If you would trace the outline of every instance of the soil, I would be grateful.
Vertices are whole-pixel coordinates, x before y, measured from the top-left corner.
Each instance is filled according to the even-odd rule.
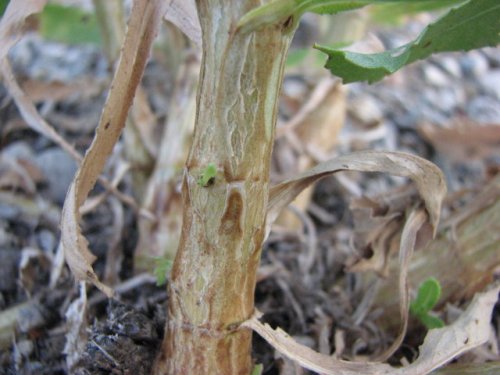
[[[101,278],[107,264],[106,254],[114,247],[119,248],[121,261],[115,286],[119,292],[117,300],[107,300],[97,289],[89,287],[83,329],[77,334],[79,345],[69,345],[75,326],[67,312],[80,295],[79,286],[65,266],[56,281],[50,279],[56,270],[60,214],[66,191],[77,166],[59,147],[29,128],[22,119],[6,88],[0,83],[0,275],[0,309],[3,315],[12,310],[16,318],[0,349],[0,374],[67,374],[69,362],[75,374],[149,374],[164,333],[167,297],[165,286],[157,286],[155,276],[134,273],[133,254],[138,238],[137,215],[128,205],[123,205],[123,221],[118,243],[114,243],[116,214],[112,195],[83,219],[82,228],[96,259],[94,268]],[[384,307],[374,304],[364,312],[358,308],[368,292],[359,273],[349,272],[349,266],[358,259],[368,256],[366,248],[356,248],[356,224],[350,207],[355,193],[373,197],[409,186],[409,181],[373,174],[350,174],[344,179],[329,176],[316,185],[312,201],[297,231],[276,227],[265,244],[259,281],[255,295],[257,308],[264,313],[263,321],[285,330],[298,341],[315,349],[347,359],[367,358],[391,343],[395,333],[377,324]],[[481,188],[499,172],[500,159],[498,136],[492,145],[474,144],[475,149],[457,152],[468,144],[462,139],[449,148],[444,147],[450,138],[427,137],[421,126],[429,123],[436,129],[458,129],[463,122],[472,123],[479,129],[492,125],[500,132],[500,50],[485,49],[468,53],[444,54],[416,64],[375,85],[353,84],[348,86],[347,117],[331,155],[367,148],[409,151],[434,161],[445,172],[451,194],[462,194],[446,206],[443,219],[450,218],[461,207],[477,198]],[[111,75],[104,55],[94,46],[67,46],[44,41],[35,35],[28,35],[13,51],[11,61],[18,80],[24,84],[37,83],[46,96],[36,101],[38,110],[60,134],[82,151],[90,144]],[[326,74],[295,66],[287,76],[284,85],[281,122],[291,119]],[[170,96],[172,79],[157,59],[149,63],[143,82],[152,109],[161,125],[167,115],[164,104]],[[254,335],[254,360],[264,365],[263,374],[306,374],[272,349],[262,338]],[[403,346],[389,361],[395,364],[414,359],[426,330],[417,322],[412,322]],[[465,362],[478,362],[495,359],[495,349],[469,354]],[[66,87],[74,85],[78,88],[61,97],[46,84],[57,81]],[[442,317],[462,308],[469,300],[458,300],[440,311]],[[114,166],[124,157],[119,149],[104,172],[111,180]],[[381,29],[377,34],[387,46],[397,42],[388,31]],[[132,180],[128,175],[120,184],[121,191],[133,195]],[[304,272],[304,254],[312,249],[315,253],[312,265]],[[497,346],[500,318],[497,310],[493,318]],[[411,35],[412,24],[399,35]],[[103,192],[102,187],[96,187],[93,196]]]

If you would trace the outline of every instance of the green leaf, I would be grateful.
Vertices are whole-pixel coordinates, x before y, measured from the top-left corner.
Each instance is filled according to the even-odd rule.
[[[255,364],[250,375],[261,375],[263,371],[263,364]]]
[[[417,316],[420,321],[426,326],[426,328],[430,330],[430,329],[441,328],[445,326],[445,323],[439,318],[429,314],[428,313]]]
[[[439,300],[441,293],[441,287],[439,281],[432,277],[427,279],[420,285],[416,298],[410,304],[410,312],[417,316],[424,314],[432,310]]]
[[[425,29],[416,40],[398,48],[375,54],[362,54],[340,50],[318,45],[314,47],[328,55],[326,66],[332,73],[341,77],[345,83],[357,81],[364,81],[375,82],[409,64],[413,62],[427,57],[433,53],[449,51],[469,50],[487,46],[494,46],[500,43],[500,0],[470,0],[458,7],[451,10],[445,15]]]
[[[170,259],[165,258],[161,257],[154,257],[155,266],[154,270],[154,274],[156,278],[157,283],[157,287],[165,284],[167,279],[167,275],[171,268],[173,263],[174,262]]]
[[[4,16],[3,15],[7,6],[9,2],[9,0],[0,0],[0,16]]]
[[[96,20],[95,14],[88,13],[76,7],[69,7],[53,4],[47,4],[42,12],[39,16],[40,24],[40,32],[43,37],[47,39],[69,44],[79,44],[84,43],[101,44],[100,32]]]
[[[399,24],[401,20],[405,16],[415,14],[421,12],[427,12],[439,10],[444,8],[448,8],[454,5],[465,2],[467,0],[417,0],[412,2],[394,3],[383,4],[379,6],[370,9],[370,15],[372,20],[376,23],[394,25]]]
[[[301,16],[307,12],[311,12],[319,14],[334,14],[363,7],[370,4],[395,3],[405,3],[412,2],[415,0],[275,0],[265,5],[255,8],[243,16],[238,23],[238,27],[241,32],[250,32],[265,26],[281,24],[289,24],[296,25]],[[458,2],[464,0],[448,0]],[[436,1],[434,0],[418,0],[421,1]],[[286,21],[291,20],[291,22]]]
[[[213,183],[214,180],[217,173],[217,171],[216,166],[212,163],[211,163],[206,166],[201,175],[198,181],[198,185],[204,187],[206,187]]]

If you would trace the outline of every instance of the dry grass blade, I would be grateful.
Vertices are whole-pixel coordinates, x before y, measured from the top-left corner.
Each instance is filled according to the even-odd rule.
[[[288,205],[300,192],[313,183],[324,177],[342,170],[348,170],[368,172],[383,172],[398,176],[409,177],[414,181],[428,211],[431,224],[435,233],[440,216],[441,204],[446,192],[446,184],[442,172],[433,163],[414,155],[397,152],[369,151],[363,151],[339,157],[321,163],[311,169],[300,174],[294,178],[283,182],[271,188],[268,206],[267,227],[267,233],[269,233],[270,227],[282,209]]]
[[[118,65],[94,139],[71,185],[63,207],[62,229],[62,240],[66,261],[77,279],[91,282],[109,296],[113,294],[113,290],[99,281],[91,266],[95,258],[88,248],[87,242],[81,233],[79,225],[80,214],[79,209],[84,202],[95,183],[122,130],[137,87],[141,79],[152,43],[156,34],[165,9],[165,2],[160,0],[149,1],[139,0],[134,3],[123,48],[120,55]]]
[[[409,305],[410,306],[408,287],[408,269],[410,260],[413,253],[418,232],[427,221],[427,215],[425,211],[421,209],[412,211],[408,219],[405,224],[401,237],[399,256],[399,280],[398,284],[399,294],[399,308],[401,320],[398,336],[392,344],[378,359],[384,361],[391,357],[401,344],[405,336],[408,324]]]
[[[8,5],[0,22],[0,61],[4,59],[12,46],[16,44],[22,36],[26,18],[31,15],[40,12],[44,7],[48,0],[11,0]]]
[[[385,364],[374,362],[349,362],[335,359],[331,356],[321,354],[301,345],[279,328],[275,330],[268,325],[260,322],[257,314],[241,325],[254,330],[277,350],[289,358],[299,363],[306,368],[323,374],[340,375],[352,375],[356,374],[375,375],[385,374],[390,375],[425,375],[448,362],[457,356],[486,342],[489,336],[491,315],[500,291],[500,286],[497,286],[490,291],[477,295],[467,310],[452,324],[443,328],[429,331],[423,344],[420,348],[420,354],[416,361],[409,365],[399,368],[394,368]]]

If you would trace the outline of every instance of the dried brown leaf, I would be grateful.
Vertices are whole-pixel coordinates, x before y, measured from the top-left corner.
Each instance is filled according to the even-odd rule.
[[[11,0],[8,5],[0,22],[0,61],[4,59],[12,46],[16,44],[22,36],[26,18],[41,11],[47,2],[47,0]]]
[[[198,17],[195,1],[191,0],[169,0],[164,19],[172,23],[176,26],[190,39],[199,47],[202,45],[201,28]]]
[[[494,307],[498,300],[498,295],[500,291],[500,286],[497,285],[490,290],[484,293],[477,294],[465,312],[452,324],[439,329],[434,329],[429,331],[423,343],[419,349],[419,357],[411,365],[404,369],[400,369],[396,374],[415,375],[426,374],[450,361],[452,359],[466,352],[487,342],[490,334],[490,327],[491,315]]]
[[[91,282],[109,296],[113,294],[112,289],[100,282],[91,265],[95,258],[88,248],[87,242],[81,233],[79,225],[80,214],[79,209],[86,199],[90,191],[93,187],[125,124],[128,112],[133,100],[134,94],[142,76],[151,46],[158,29],[166,5],[164,1],[158,0],[149,1],[139,0],[134,2],[123,47],[120,56],[118,64],[94,139],[71,185],[63,208],[62,231],[61,238],[67,263],[78,280],[85,280]]]
[[[254,330],[272,346],[281,353],[287,357],[298,362],[304,367],[308,369],[322,374],[333,375],[383,374],[389,373],[391,367],[387,365],[379,363],[372,363],[350,362],[336,359],[332,356],[321,354],[297,342],[279,327],[275,330],[271,328],[268,324],[263,324],[254,316],[241,325]]]
[[[370,172],[383,172],[398,176],[409,177],[415,182],[429,214],[431,224],[435,233],[439,220],[442,201],[446,193],[446,186],[443,174],[433,163],[414,155],[397,152],[369,151],[362,151],[348,155],[342,156],[323,162],[291,179],[274,186],[270,190],[267,221],[267,233],[270,229],[270,226],[275,220],[281,210],[285,207],[303,190],[308,186],[322,178],[342,170],[348,170]]]
[[[298,343],[285,332],[279,328],[275,330],[268,325],[262,323],[258,320],[259,312],[241,325],[254,330],[278,351],[306,368],[323,374],[340,375],[352,375],[356,374],[375,375],[385,374],[390,375],[425,375],[445,364],[457,356],[486,342],[489,337],[491,315],[500,291],[500,287],[498,285],[487,292],[476,295],[469,307],[453,324],[439,329],[434,329],[429,331],[420,350],[420,354],[416,361],[407,366],[395,368],[383,363],[373,362],[351,362],[334,359],[332,356],[324,355]]]

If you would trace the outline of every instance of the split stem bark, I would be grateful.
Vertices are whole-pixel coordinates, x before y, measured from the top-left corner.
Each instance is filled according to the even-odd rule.
[[[251,331],[238,328],[239,324],[251,316],[254,309],[254,292],[263,239],[269,188],[269,170],[277,112],[277,100],[281,85],[286,54],[293,33],[288,22],[245,34],[236,30],[236,25],[241,16],[262,2],[255,0],[234,1],[220,0],[197,1],[203,37],[203,56],[200,76],[194,137],[184,172],[183,187],[183,229],[169,284],[169,316],[161,354],[155,366],[156,374],[237,374],[248,375],[251,371]],[[205,186],[199,185],[199,178],[208,164],[215,164],[217,172],[212,184]]]

